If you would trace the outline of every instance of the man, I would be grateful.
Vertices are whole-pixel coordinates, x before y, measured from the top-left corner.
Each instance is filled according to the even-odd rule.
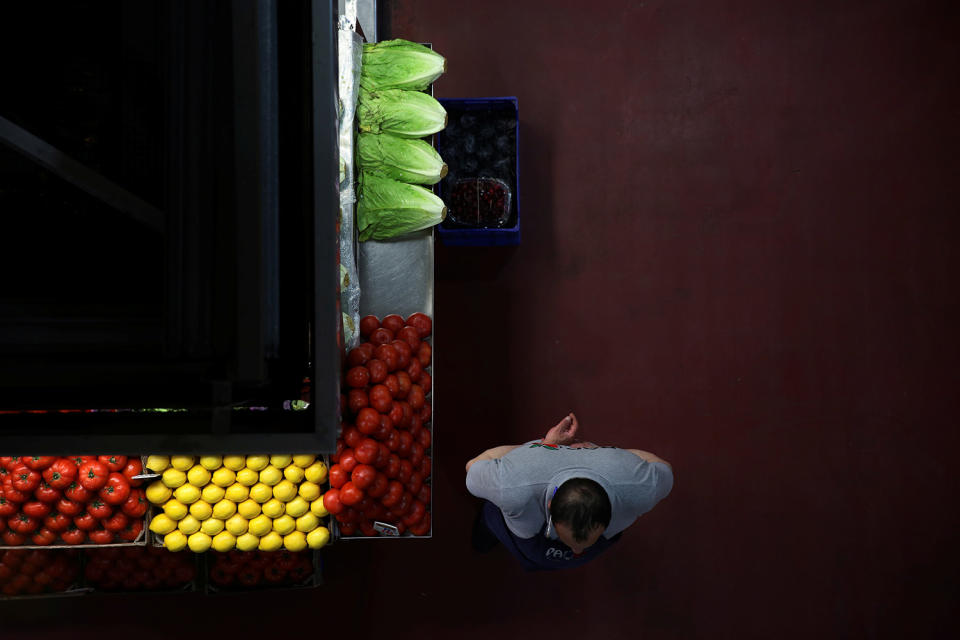
[[[490,551],[499,541],[529,570],[552,570],[582,566],[619,541],[621,533],[641,515],[651,509],[671,491],[673,483],[672,467],[664,460],[646,451],[599,446],[578,439],[578,421],[572,412],[550,430],[543,439],[521,445],[494,447],[467,462],[467,489],[484,501],[474,526],[473,545],[480,552]]]

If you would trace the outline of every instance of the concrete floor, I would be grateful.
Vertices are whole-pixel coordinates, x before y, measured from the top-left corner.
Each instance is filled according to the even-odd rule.
[[[494,249],[437,248],[435,534],[431,541],[363,541],[334,545],[326,555],[328,586],[318,591],[212,599],[129,597],[116,614],[110,599],[58,603],[58,622],[36,605],[16,614],[26,630],[69,628],[74,637],[103,637],[127,627],[140,638],[168,637],[174,627],[232,634],[356,637],[809,638],[947,637],[957,630],[957,476],[951,463],[958,446],[958,176],[957,8],[948,2],[689,2],[454,2],[399,0],[392,3],[391,35],[431,43],[449,59],[449,72],[435,86],[438,97],[518,96],[521,116],[521,247]],[[525,574],[502,551],[478,558],[468,545],[475,503],[463,486],[465,460],[487,447],[532,439],[572,409],[594,441],[651,450],[675,464],[674,493],[625,533],[621,544],[589,566],[562,574]]]

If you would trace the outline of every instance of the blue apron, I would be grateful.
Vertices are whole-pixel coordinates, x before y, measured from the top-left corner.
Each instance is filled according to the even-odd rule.
[[[482,508],[483,522],[491,532],[521,563],[527,571],[568,569],[580,566],[595,558],[619,541],[621,532],[608,540],[602,536],[591,546],[578,556],[574,554],[570,548],[558,539],[552,540],[545,536],[546,522],[539,535],[526,539],[515,536],[506,525],[502,512],[495,504],[485,500]]]

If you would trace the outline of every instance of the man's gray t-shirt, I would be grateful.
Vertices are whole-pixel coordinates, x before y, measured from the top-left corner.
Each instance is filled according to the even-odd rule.
[[[546,445],[531,442],[517,448],[497,460],[481,460],[474,463],[467,474],[467,488],[473,495],[490,501],[499,507],[511,532],[520,538],[530,538],[539,534],[547,520],[547,505],[556,487],[571,478],[583,477],[596,481],[604,488],[611,501],[611,520],[603,535],[608,539],[627,528],[641,515],[649,511],[671,491],[674,477],[669,466],[663,463],[650,463],[624,449],[605,447],[593,449]],[[556,538],[553,527],[548,537]]]

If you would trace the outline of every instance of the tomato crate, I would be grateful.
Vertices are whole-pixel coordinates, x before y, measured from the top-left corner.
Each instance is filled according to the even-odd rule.
[[[319,550],[307,550],[298,552],[276,551],[267,552],[259,551],[232,551],[224,553],[212,552],[202,554],[204,592],[209,595],[268,590],[283,590],[315,588],[322,585],[322,557]]]
[[[83,553],[83,585],[97,593],[139,592],[152,593],[186,593],[199,591],[202,569],[198,555],[187,552],[174,553],[157,547],[147,546],[116,549],[86,549]]]
[[[521,239],[519,197],[519,113],[517,97],[491,97],[487,98],[444,98],[439,100],[448,113],[448,126],[437,134],[437,149],[449,168],[448,174],[438,185],[438,194],[447,206],[449,215],[437,228],[438,236],[445,246],[502,246],[519,245]]]

